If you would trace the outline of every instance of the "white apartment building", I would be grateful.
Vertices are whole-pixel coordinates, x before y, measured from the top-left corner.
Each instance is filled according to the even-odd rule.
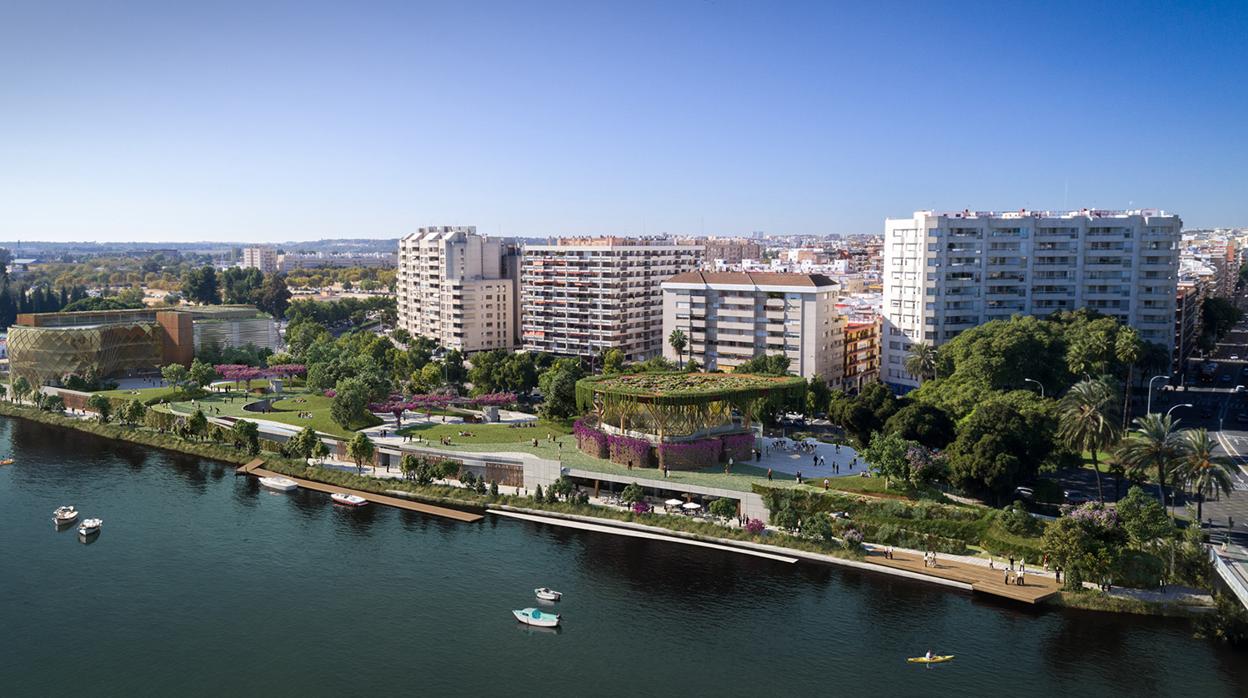
[[[278,260],[275,248],[264,246],[244,247],[241,268],[255,268],[266,274],[275,273],[278,269]]]
[[[916,212],[912,218],[885,221],[881,378],[897,390],[907,390],[919,382],[902,368],[910,345],[919,340],[937,347],[967,328],[1017,314],[1041,316],[1086,307],[1114,317],[1138,330],[1142,339],[1173,349],[1180,217],[1156,210],[1104,211],[1086,209],[1072,212]]]
[[[519,323],[515,276],[510,258],[515,256],[515,246],[507,241],[478,235],[474,226],[441,226],[420,229],[400,240],[396,278],[398,325],[414,335],[429,337],[445,347],[467,352],[516,348]]]
[[[662,282],[677,274],[696,269],[700,262],[701,246],[677,243],[669,238],[606,237],[561,238],[553,244],[524,246],[521,271],[521,292],[523,309],[522,343],[525,350],[591,358],[608,349],[620,349],[628,361],[644,360],[662,353]]]
[[[767,273],[763,272],[693,272],[678,274],[663,283],[663,355],[670,360],[694,358],[707,370],[729,370],[759,355],[782,353],[790,358],[790,371],[807,379],[819,376],[839,389],[844,365],[844,318],[837,313],[839,287],[833,280],[820,274]],[[680,358],[666,339],[676,329],[683,330],[690,344]]]

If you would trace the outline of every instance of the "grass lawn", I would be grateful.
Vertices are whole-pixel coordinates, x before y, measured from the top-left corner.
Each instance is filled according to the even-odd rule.
[[[1098,462],[1096,468],[1103,474],[1107,474],[1111,471],[1107,462],[1112,454],[1105,452],[1098,452],[1097,457]],[[1081,467],[1090,470],[1094,469],[1090,452],[1086,451],[1081,453],[1082,463]]]
[[[330,418],[330,407],[332,400],[319,393],[307,393],[298,389],[284,392],[285,397],[273,403],[273,411],[266,413],[244,411],[243,406],[258,399],[255,395],[243,395],[237,392],[212,394],[196,401],[194,406],[188,401],[171,404],[174,411],[192,414],[196,407],[204,409],[207,415],[208,407],[214,408],[212,416],[223,416],[244,417],[278,422],[298,427],[310,426],[317,431],[343,438],[350,438],[352,431],[342,428]],[[380,421],[373,421],[367,424],[354,425],[358,428],[377,425]],[[311,412],[311,418],[299,417],[301,412]]]
[[[420,436],[436,443],[443,437],[449,436],[455,445],[468,444],[505,444],[509,446],[529,443],[536,437],[540,443],[546,441],[548,435],[553,434],[557,437],[565,437],[571,434],[571,425],[563,422],[540,420],[535,427],[515,428],[507,424],[472,424],[454,423],[450,424],[426,423],[411,424],[399,430],[398,434]],[[548,443],[544,445],[547,453],[558,448]],[[458,436],[461,431],[471,432],[471,437]],[[564,449],[568,448],[569,444],[565,442]],[[435,416],[440,413],[434,410]]]
[[[121,389],[102,391],[97,393],[111,399],[124,399],[128,400],[137,399],[146,402],[157,400],[166,400],[175,397],[177,393],[177,389],[173,387],[153,387],[138,389]]]

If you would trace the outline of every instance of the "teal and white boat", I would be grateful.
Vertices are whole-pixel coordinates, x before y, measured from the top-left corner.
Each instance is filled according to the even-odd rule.
[[[542,611],[536,608],[528,608],[521,610],[513,610],[513,614],[519,622],[536,627],[557,627],[560,623],[560,615]]]

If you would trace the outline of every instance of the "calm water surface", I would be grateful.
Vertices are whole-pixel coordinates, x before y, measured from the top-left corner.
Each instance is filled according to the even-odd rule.
[[[1248,683],[1248,657],[1193,638],[1185,623],[1090,613],[1040,612],[888,577],[805,564],[790,565],[692,548],[491,518],[480,524],[458,524],[375,506],[345,511],[319,493],[270,494],[224,465],[128,446],[15,420],[0,420],[0,454],[12,453],[18,464],[0,470],[0,695],[23,696],[72,691],[87,695],[326,695],[351,691],[398,691],[431,695],[926,695],[1063,696],[1242,696]],[[535,604],[530,589],[541,584],[561,589],[566,627],[559,634],[520,628],[508,611]],[[93,544],[81,545],[75,531],[55,532],[49,518],[55,505],[70,504],[106,523]],[[924,670],[903,660],[930,650],[959,655],[951,664]]]

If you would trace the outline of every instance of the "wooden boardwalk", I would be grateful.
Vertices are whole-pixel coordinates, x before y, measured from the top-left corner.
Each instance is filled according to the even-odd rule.
[[[372,503],[379,504],[468,523],[480,521],[484,518],[482,514],[429,504],[402,498],[362,491],[314,481],[265,470],[261,459],[255,459],[238,468],[238,472],[259,477],[285,477],[294,481],[302,488],[320,492],[353,494],[362,497]]]
[[[1061,591],[1061,586],[1053,577],[1030,573],[1025,575],[1026,585],[1006,584],[1004,578],[1005,572],[1002,568],[991,569],[983,566],[942,558],[937,554],[937,567],[925,567],[921,553],[896,551],[892,559],[886,559],[882,549],[869,551],[866,561],[878,565],[958,582],[970,585],[973,591],[1033,604],[1038,603]]]

